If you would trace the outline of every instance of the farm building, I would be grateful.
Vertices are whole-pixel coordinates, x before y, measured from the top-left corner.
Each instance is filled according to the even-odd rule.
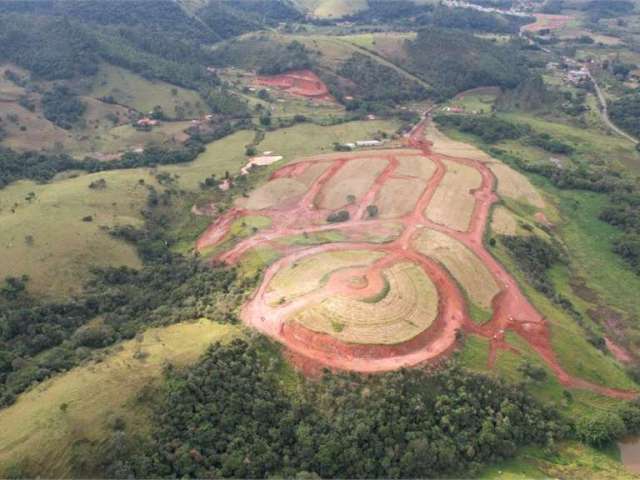
[[[359,147],[368,147],[379,146],[383,143],[382,142],[378,140],[363,140],[359,141],[356,141],[356,146]]]

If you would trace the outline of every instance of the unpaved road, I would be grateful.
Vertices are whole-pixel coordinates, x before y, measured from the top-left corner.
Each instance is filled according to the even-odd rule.
[[[523,338],[545,362],[564,386],[588,390],[613,397],[629,399],[637,396],[636,392],[611,389],[569,375],[558,362],[552,348],[549,327],[546,321],[527,299],[515,280],[486,249],[482,241],[492,204],[497,201],[495,177],[488,167],[479,160],[438,154],[431,151],[431,143],[424,137],[428,119],[424,119],[406,137],[407,146],[415,150],[411,153],[434,163],[436,168],[410,213],[392,220],[402,225],[401,235],[386,244],[352,240],[309,246],[283,246],[276,241],[286,237],[338,229],[347,238],[361,238],[365,234],[383,229],[386,219],[365,219],[363,214],[383,184],[394,177],[400,152],[378,151],[347,153],[338,157],[322,157],[284,166],[271,178],[295,177],[311,165],[320,162],[328,162],[329,166],[313,183],[301,200],[275,208],[252,211],[236,208],[219,218],[198,241],[197,248],[202,249],[216,244],[224,237],[234,220],[249,215],[262,215],[272,218],[271,227],[239,242],[229,250],[219,255],[216,260],[234,264],[247,251],[260,245],[278,249],[282,256],[267,268],[259,287],[242,311],[242,319],[248,325],[286,345],[294,359],[335,369],[373,373],[413,366],[436,360],[451,352],[456,346],[457,330],[464,330],[490,339],[489,367],[493,365],[498,349],[517,350],[504,340],[505,332],[511,330]],[[439,297],[438,316],[431,326],[409,341],[396,345],[368,345],[342,343],[330,335],[315,332],[288,320],[294,313],[327,297],[338,294],[361,298],[363,293],[354,288],[343,273],[334,272],[323,287],[275,306],[267,301],[271,281],[278,272],[303,258],[327,251],[365,250],[380,252],[385,256],[361,272],[371,285],[381,285],[382,270],[397,262],[408,261],[420,266],[435,285]],[[419,253],[414,244],[415,237],[426,228],[441,232],[464,244],[484,263],[501,289],[494,299],[492,320],[478,326],[471,320],[465,299],[456,282],[438,262]],[[482,177],[482,185],[473,192],[475,203],[472,219],[466,231],[461,232],[429,220],[424,213],[447,170],[445,160],[475,168]],[[350,161],[356,158],[385,158],[388,163],[359,202],[345,206],[351,216],[347,222],[327,225],[324,220],[329,212],[316,207],[314,201],[328,182]],[[366,288],[366,295],[373,293]]]
[[[599,85],[596,80],[592,75],[590,71],[587,70],[590,79],[594,86],[595,92],[600,105],[600,114],[603,121],[612,131],[636,144],[639,143],[639,140],[622,130],[613,123],[610,119],[608,113],[608,108],[606,99]]]

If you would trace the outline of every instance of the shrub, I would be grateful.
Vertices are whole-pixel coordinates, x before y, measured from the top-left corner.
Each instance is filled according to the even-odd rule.
[[[598,412],[593,415],[580,418],[576,424],[576,433],[579,439],[595,447],[601,447],[607,445],[623,436],[627,431],[624,423],[622,419],[617,413],[603,411]]]
[[[349,220],[350,216],[349,212],[345,210],[340,210],[342,211],[334,212],[330,213],[327,217],[327,222],[332,223],[337,223],[344,222],[348,220]]]

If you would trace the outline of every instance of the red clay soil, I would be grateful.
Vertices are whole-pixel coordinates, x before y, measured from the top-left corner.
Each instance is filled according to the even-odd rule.
[[[607,348],[614,357],[620,362],[626,364],[633,362],[634,358],[625,348],[615,343],[614,341],[607,337],[605,337],[605,343]]]
[[[333,97],[331,96],[327,87],[317,75],[312,70],[299,70],[277,75],[261,75],[256,77],[256,81],[258,85],[277,88],[284,90],[293,95],[312,98],[325,101],[334,101]]]
[[[537,32],[545,29],[554,30],[562,28],[574,17],[563,15],[541,14],[534,14],[536,20],[535,22],[522,27],[522,31]]]
[[[295,203],[257,211],[232,209],[214,223],[196,243],[199,250],[215,245],[223,239],[234,220],[246,215],[264,215],[273,219],[270,228],[241,241],[213,260],[235,264],[246,251],[261,245],[278,246],[282,256],[268,267],[257,290],[243,308],[241,316],[246,324],[284,344],[289,350],[289,357],[306,371],[319,371],[320,367],[371,373],[430,363],[447,355],[456,347],[459,330],[483,336],[490,340],[489,367],[493,366],[498,349],[518,351],[504,340],[505,332],[510,329],[521,337],[538,353],[564,386],[589,390],[608,396],[627,399],[634,398],[638,393],[603,387],[569,375],[558,362],[552,348],[548,323],[526,298],[516,281],[485,248],[482,240],[492,204],[498,200],[495,190],[496,180],[489,168],[478,160],[433,153],[425,135],[428,118],[419,123],[406,137],[407,146],[417,150],[412,152],[383,151],[347,153],[340,157],[312,159],[285,166],[273,174],[272,178],[295,177],[316,162],[329,162],[329,166],[313,183],[303,198]],[[290,320],[293,314],[332,295],[344,295],[363,299],[380,290],[382,271],[396,263],[408,261],[420,266],[434,284],[438,294],[438,315],[432,325],[409,341],[395,345],[373,345],[344,343],[330,335],[316,332]],[[484,263],[501,289],[493,300],[493,318],[483,325],[477,325],[470,319],[465,298],[457,283],[439,263],[419,253],[414,244],[415,239],[426,227],[447,235],[464,244]],[[401,155],[422,156],[436,165],[436,170],[425,186],[413,210],[405,215],[392,220],[402,226],[400,236],[387,243],[373,243],[356,239],[366,237],[366,233],[381,233],[390,220],[366,219],[366,206],[374,203],[377,193],[389,179],[393,179]],[[278,272],[305,257],[326,252],[364,250],[384,253],[383,257],[368,267],[334,272],[323,287],[275,306],[268,301],[271,281]],[[477,170],[483,179],[481,187],[472,192],[476,200],[473,215],[467,231],[461,232],[428,220],[424,213],[447,170],[444,160],[469,166]],[[315,201],[325,185],[349,161],[361,157],[386,159],[388,164],[360,200],[340,208],[349,210],[351,217],[347,222],[328,224],[324,220],[330,211],[317,209]],[[309,246],[283,247],[277,240],[294,235],[310,234],[337,229],[346,237],[347,241]],[[363,279],[358,285],[353,282],[355,277]]]

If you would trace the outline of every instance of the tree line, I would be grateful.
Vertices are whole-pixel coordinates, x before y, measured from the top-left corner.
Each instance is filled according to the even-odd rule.
[[[441,98],[447,98],[461,91],[481,86],[498,86],[512,89],[527,77],[527,60],[521,53],[521,46],[518,40],[502,45],[479,38],[468,32],[452,29],[426,28],[418,31],[417,39],[408,42],[406,47],[409,58],[402,65],[410,71],[430,84]]]
[[[473,134],[487,143],[492,144],[507,140],[522,139],[524,143],[538,147],[550,153],[570,155],[575,149],[569,144],[565,143],[549,134],[537,132],[528,125],[511,122],[494,115],[487,116],[465,115],[451,115],[439,114],[433,118],[440,125],[447,127],[453,127],[463,132]]]
[[[197,258],[189,258],[170,251],[174,241],[165,231],[167,221],[162,207],[170,205],[179,192],[171,186],[161,193],[150,186],[147,206],[143,213],[146,225],[140,229],[128,226],[114,228],[110,234],[134,244],[144,265],[140,270],[123,267],[111,267],[92,269],[92,276],[80,294],[68,300],[50,302],[37,299],[27,294],[28,277],[6,278],[0,288],[0,407],[12,403],[20,392],[58,372],[67,370],[93,355],[92,351],[135,336],[139,332],[151,326],[162,325],[204,317],[213,318],[220,322],[237,323],[236,310],[257,279],[240,277],[235,269],[221,265],[206,265]]]
[[[280,384],[281,360],[264,346],[265,340],[237,340],[227,346],[213,345],[196,366],[181,370],[169,367],[153,420],[152,437],[145,442],[138,438],[118,439],[118,451],[110,449],[104,461],[108,477],[254,478],[280,477],[363,478],[425,478],[473,475],[482,465],[512,457],[520,446],[533,444],[549,448],[568,433],[569,427],[555,410],[536,401],[522,388],[491,377],[468,372],[452,364],[429,372],[422,370],[406,370],[375,376],[325,374],[320,381],[299,380],[295,393],[285,391]]]

